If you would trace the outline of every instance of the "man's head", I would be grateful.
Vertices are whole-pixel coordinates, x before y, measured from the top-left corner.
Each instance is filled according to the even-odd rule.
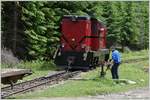
[[[113,51],[117,49],[116,48],[115,46],[111,46],[110,50],[113,52]]]

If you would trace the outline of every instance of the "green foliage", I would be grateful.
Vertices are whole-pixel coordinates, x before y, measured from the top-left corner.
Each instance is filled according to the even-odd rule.
[[[131,47],[134,45],[138,44],[138,47],[142,48],[143,43],[141,43],[145,40],[148,42],[147,39],[145,39],[144,40],[142,38],[147,37],[148,37],[148,28],[145,27],[148,26],[148,21],[144,23],[143,22],[143,20],[147,20],[148,18],[148,2],[104,2],[103,13],[102,15],[105,19],[106,25],[108,29],[107,41],[109,45],[113,45],[118,44],[122,45],[122,47],[127,46]],[[145,44],[145,48],[148,47],[148,43],[144,43]],[[144,11],[146,12],[141,12],[143,11],[143,7],[144,5]],[[141,28],[139,27],[143,27],[144,29],[144,30]],[[144,25],[143,24],[146,24],[146,26],[142,26]],[[142,30],[143,34],[143,36],[141,33]],[[143,40],[142,42],[140,40]],[[142,37],[140,36],[142,35]],[[144,35],[145,33],[145,36]]]
[[[52,57],[53,52],[51,52],[50,48],[51,48],[56,45],[56,44],[59,40],[58,35],[55,34],[59,34],[58,32],[56,33],[57,28],[58,30],[58,24],[56,24],[56,20],[59,20],[55,18],[57,16],[52,8],[49,8],[53,5],[47,2],[24,2],[22,5],[22,12],[23,12],[22,16],[22,20],[24,21],[26,28],[25,32],[27,36],[27,41],[28,39],[29,44],[27,48],[28,48],[28,54],[30,55],[31,59],[42,59],[40,60],[46,59],[50,56],[51,59]],[[50,4],[48,8],[47,5],[49,4]]]
[[[21,7],[21,9],[20,14],[21,12],[21,19],[24,23],[25,28],[24,32],[25,32],[25,41],[27,45],[25,46],[27,50],[26,51],[28,54],[25,56],[29,55],[29,59],[39,59],[43,60],[52,59],[52,57],[57,45],[59,45],[59,41],[60,33],[59,27],[61,18],[64,15],[83,15],[87,16],[88,15],[92,17],[95,17],[101,20],[107,28],[108,32],[107,37],[107,43],[109,48],[112,45],[118,45],[122,46],[123,49],[124,46],[128,46],[131,48],[148,48],[148,28],[149,24],[148,17],[148,1],[126,1],[128,2],[120,1],[100,1],[46,1],[30,1],[28,2],[18,2],[17,4],[19,11]],[[2,2],[2,30],[6,30],[12,27],[7,27],[7,22],[8,18],[12,19],[14,18],[9,17],[9,13],[11,12],[6,9],[10,5],[13,9],[13,3]]]

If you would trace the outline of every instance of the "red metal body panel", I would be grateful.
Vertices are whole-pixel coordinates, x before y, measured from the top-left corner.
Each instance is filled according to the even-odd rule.
[[[91,50],[93,51],[97,51],[99,48],[99,34],[100,34],[98,30],[99,27],[98,24],[97,20],[92,20],[91,23],[92,27],[91,28],[91,36],[94,38],[91,38]]]
[[[100,24],[100,22],[96,20],[92,20],[92,22],[91,20],[92,24],[95,28],[94,27],[95,31],[90,31],[92,32],[91,36],[94,38],[91,38],[91,50],[96,51],[97,51],[102,48],[106,48],[106,29],[102,24],[101,22]]]
[[[103,27],[99,30],[101,30],[100,39],[101,37],[100,44],[100,48],[106,48],[106,33],[107,31],[105,27]]]
[[[81,69],[91,68],[98,65],[100,63],[105,61],[103,60],[107,61],[106,57],[109,58],[109,52],[106,48],[106,28],[101,22],[94,18],[90,18],[89,16],[81,16],[67,15],[63,17],[61,23],[61,45],[59,49],[57,49],[54,63],[59,66],[64,66],[64,67],[69,69],[70,65],[73,68],[83,68]]]
[[[63,18],[61,24],[61,30],[62,34],[61,39],[61,43],[62,51],[74,51],[78,52],[87,51],[97,51],[102,48],[105,48],[106,46],[106,29],[102,24],[102,23],[95,19],[94,20],[90,19],[76,19],[75,21],[71,19],[71,17],[69,18]]]
[[[90,39],[85,39],[85,36],[90,36],[91,31],[90,28],[91,27],[90,24],[90,20],[86,20],[72,21],[69,19],[63,19],[62,22],[61,26],[62,30],[61,45],[62,43],[63,47],[62,50],[65,51],[84,51],[84,50],[83,46],[86,45],[86,46],[90,46],[91,42]]]

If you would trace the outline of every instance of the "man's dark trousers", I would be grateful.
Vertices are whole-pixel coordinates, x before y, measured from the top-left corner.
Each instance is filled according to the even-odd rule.
[[[112,79],[119,79],[118,72],[118,68],[120,64],[121,63],[114,63],[111,69],[112,77]]]

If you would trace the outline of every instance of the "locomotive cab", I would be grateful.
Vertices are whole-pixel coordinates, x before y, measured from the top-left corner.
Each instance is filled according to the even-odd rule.
[[[99,64],[99,61],[105,59],[105,55],[108,54],[108,50],[106,50],[106,29],[102,23],[96,19],[91,18],[88,16],[78,16],[68,15],[63,17],[61,21],[61,38],[60,42],[61,46],[60,47],[57,51],[55,55],[55,59],[54,63],[58,66],[65,68],[72,67],[70,68],[77,69],[88,69],[93,67]],[[105,50],[105,54],[104,52]]]

